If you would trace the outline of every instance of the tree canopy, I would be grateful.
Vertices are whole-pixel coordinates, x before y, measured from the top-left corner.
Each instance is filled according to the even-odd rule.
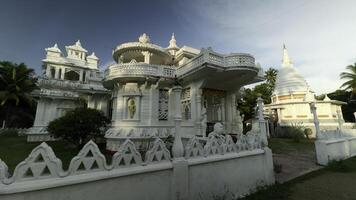
[[[0,121],[5,120],[8,127],[15,126],[25,126],[32,125],[33,118],[34,114],[34,101],[31,95],[32,91],[37,88],[36,84],[37,80],[33,69],[29,68],[23,63],[18,64],[6,61],[0,61]],[[26,122],[24,125],[24,120]]]
[[[343,83],[341,87],[344,88],[346,89],[344,90],[352,90],[350,91],[354,94],[356,94],[356,62],[354,65],[350,65],[345,68],[349,71],[351,72],[343,72],[340,74],[340,78],[342,79],[346,79],[346,82]]]
[[[91,139],[94,139],[98,137],[101,137],[103,132],[110,122],[110,121],[102,112],[95,109],[81,107],[67,112],[65,115],[50,122],[47,128],[48,132],[52,135],[57,138],[61,138],[75,145],[79,148],[86,142]]]

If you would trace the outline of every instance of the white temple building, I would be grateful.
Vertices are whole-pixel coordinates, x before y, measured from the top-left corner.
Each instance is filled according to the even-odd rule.
[[[340,124],[344,123],[344,121],[341,110],[341,105],[347,103],[335,100],[331,100],[326,94],[323,100],[315,100],[315,94],[306,81],[298,72],[294,67],[286,49],[284,45],[283,50],[283,55],[282,66],[278,73],[275,85],[275,88],[272,95],[271,104],[265,106],[265,110],[277,119],[279,126],[292,126],[297,125],[309,128],[314,129],[313,115],[310,110],[310,103],[315,102],[317,109],[317,116],[319,120],[321,129],[336,129]]]
[[[198,135],[204,137],[211,131],[216,122],[221,122],[226,133],[237,133],[242,132],[242,124],[236,104],[240,88],[246,85],[264,80],[262,67],[255,63],[255,59],[252,55],[244,53],[233,53],[225,55],[217,53],[210,48],[200,50],[187,46],[178,46],[173,34],[167,48],[151,43],[149,36],[142,34],[137,41],[124,43],[114,48],[113,53],[114,64],[107,67],[103,77],[97,67],[98,60],[94,54],[87,56],[87,52],[78,41],[74,46],[66,46],[67,56],[63,57],[57,46],[46,49],[47,55],[43,62],[46,73],[40,80],[41,89],[38,93],[39,101],[34,125],[29,134],[29,140],[45,140],[44,136],[50,137],[44,130],[48,122],[64,114],[65,110],[71,109],[77,106],[79,98],[84,98],[88,106],[107,112],[112,118],[111,128],[105,134],[108,150],[117,151],[120,145],[128,138],[134,142],[157,136],[163,138],[174,134],[175,124],[179,119],[182,136]],[[179,101],[180,109],[176,106]]]
[[[125,43],[116,47],[113,52],[113,58],[116,63],[108,67],[105,72],[104,86],[112,91],[113,110],[112,115],[112,128],[106,132],[107,144],[107,149],[115,151],[126,138],[136,141],[155,136],[166,137],[173,133],[176,118],[175,113],[182,112],[181,131],[183,136],[195,135],[206,136],[206,133],[211,131],[210,126],[217,122],[222,122],[226,133],[237,133],[238,127],[236,104],[236,96],[242,86],[263,80],[263,70],[256,64],[253,55],[242,53],[235,53],[224,55],[214,52],[211,48],[199,50],[188,46],[178,47],[173,34],[167,49],[152,43],[147,35],[143,34],[138,41]],[[180,101],[181,109],[177,111],[174,105],[176,101]]]
[[[52,139],[45,129],[49,122],[65,114],[66,111],[82,105],[84,103],[87,107],[94,108],[102,111],[108,115],[109,111],[108,103],[110,99],[110,92],[102,86],[103,73],[99,71],[98,66],[99,59],[94,54],[87,55],[88,51],[83,48],[79,40],[74,45],[66,46],[66,57],[56,44],[52,47],[45,49],[46,53],[46,57],[42,60],[44,73],[39,77],[38,82],[40,89],[33,92],[33,95],[38,99],[35,119],[33,127],[29,129],[27,141],[44,141]]]

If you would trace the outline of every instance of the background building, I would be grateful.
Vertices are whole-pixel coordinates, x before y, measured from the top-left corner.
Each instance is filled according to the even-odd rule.
[[[271,104],[265,106],[265,108],[279,126],[290,126],[297,125],[314,129],[313,116],[310,110],[309,104],[312,102],[316,102],[317,111],[321,129],[336,129],[339,125],[339,123],[344,123],[343,116],[341,110],[341,105],[347,103],[335,100],[331,100],[326,94],[323,100],[315,100],[315,94],[311,89],[306,81],[297,71],[294,67],[286,49],[284,45],[283,50],[283,55],[282,66],[278,73],[274,90],[271,99]]]
[[[87,55],[88,51],[83,48],[79,40],[74,45],[66,46],[66,56],[63,55],[57,44],[52,47],[46,49],[46,58],[42,60],[43,64],[43,73],[38,80],[39,90],[34,90],[33,95],[38,99],[35,119],[33,127],[28,130],[28,141],[44,141],[52,139],[45,129],[49,122],[65,114],[65,112],[78,106],[85,104],[85,106],[103,111],[107,115],[109,115],[109,110],[108,103],[110,99],[110,92],[102,86],[103,73],[98,70],[99,59],[96,57],[94,51],[91,55]]]

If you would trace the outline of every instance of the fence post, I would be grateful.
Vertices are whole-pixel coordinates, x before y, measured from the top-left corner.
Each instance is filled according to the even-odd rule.
[[[258,111],[258,115],[260,131],[261,135],[262,143],[266,146],[268,145],[267,134],[266,127],[266,123],[263,114],[263,99],[260,97],[257,98]]]
[[[180,102],[181,97],[182,87],[180,86],[174,86],[172,89],[174,95],[175,109],[175,114],[174,118],[175,124],[175,136],[172,149],[173,159],[172,164],[173,164],[172,187],[172,200],[188,200],[189,196],[188,171],[188,164],[187,160],[183,157],[184,155],[184,149],[183,144],[181,138],[181,122],[182,118],[181,113],[181,100]]]
[[[317,109],[315,103],[316,102],[312,102],[308,105],[310,105],[310,109],[312,114],[313,114],[314,119],[314,123],[316,131],[316,139],[321,139],[321,135],[320,131],[319,122],[316,110]]]

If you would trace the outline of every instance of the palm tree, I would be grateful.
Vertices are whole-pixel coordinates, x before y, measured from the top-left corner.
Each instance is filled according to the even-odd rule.
[[[347,81],[342,84],[341,87],[341,88],[345,88],[345,90],[351,90],[351,100],[353,96],[356,95],[356,62],[354,65],[350,65],[345,68],[351,72],[343,72],[340,74],[340,78],[342,79],[346,79]]]
[[[273,90],[275,85],[277,74],[278,74],[278,70],[273,68],[269,68],[266,72],[265,70],[265,75],[264,77],[266,78],[266,82],[270,85]]]
[[[7,123],[10,117],[16,115],[16,110],[22,110],[18,107],[31,107],[33,102],[33,98],[30,94],[33,90],[37,88],[36,83],[37,80],[34,76],[34,70],[27,67],[24,63],[18,64],[6,61],[1,61],[0,64],[0,108],[5,121]]]

